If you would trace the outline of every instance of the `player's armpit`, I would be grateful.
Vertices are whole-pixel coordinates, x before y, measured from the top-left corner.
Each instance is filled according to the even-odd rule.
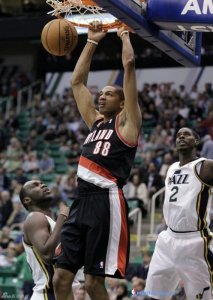
[[[137,145],[139,133],[140,133],[141,126],[141,122],[137,122],[137,118],[136,120],[132,122],[132,121],[128,119],[128,115],[126,113],[124,109],[117,117],[116,120],[116,124],[117,132],[120,138],[131,146],[133,146]]]

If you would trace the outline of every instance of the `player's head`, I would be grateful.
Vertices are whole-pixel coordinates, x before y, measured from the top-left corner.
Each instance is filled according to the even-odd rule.
[[[105,86],[101,91],[99,94],[98,104],[99,108],[99,112],[105,116],[110,117],[118,113],[123,109],[124,105],[124,94],[123,89],[117,86]]]
[[[189,149],[196,149],[200,142],[200,138],[199,136],[194,130],[187,127],[184,127],[178,130],[176,137],[176,146],[178,151]]]
[[[19,195],[22,203],[25,208],[29,211],[33,211],[37,209],[45,210],[49,208],[52,200],[52,196],[50,191],[48,187],[42,182],[38,180],[30,180],[32,181],[27,181],[22,187]]]

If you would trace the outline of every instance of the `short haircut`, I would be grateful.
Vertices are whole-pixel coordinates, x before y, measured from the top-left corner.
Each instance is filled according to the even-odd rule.
[[[200,141],[200,137],[198,133],[193,129],[189,127],[184,127],[186,128],[190,130],[191,130],[192,133],[195,138],[196,139]],[[181,129],[182,129],[181,127],[178,131]]]
[[[22,204],[25,208],[27,211],[28,209],[28,208],[26,204],[24,204],[24,198],[27,197],[26,189],[25,189],[23,185],[22,187],[19,194],[20,199]]]
[[[199,135],[195,130],[190,128],[192,132],[192,133],[197,140],[200,141],[200,136]]]
[[[115,92],[118,94],[119,98],[121,101],[125,100],[123,88],[117,85],[113,85],[114,89],[115,87]]]

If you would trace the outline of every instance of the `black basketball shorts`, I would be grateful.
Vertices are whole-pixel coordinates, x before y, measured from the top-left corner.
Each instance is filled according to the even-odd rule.
[[[120,278],[124,278],[129,256],[129,239],[128,216],[128,208],[121,189],[115,187],[108,189],[98,188],[86,193],[79,193],[78,197],[74,202],[71,207],[69,216],[63,226],[61,236],[61,245],[62,250],[57,259],[56,267],[69,270],[74,273],[84,265],[84,273],[99,276],[108,276]]]

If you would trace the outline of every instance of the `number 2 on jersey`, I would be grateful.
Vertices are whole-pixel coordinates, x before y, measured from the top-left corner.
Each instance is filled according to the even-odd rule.
[[[109,150],[111,146],[110,142],[108,142],[98,141],[95,146],[95,148],[93,152],[93,154],[99,154],[99,153],[103,156],[107,156],[109,152]]]
[[[177,195],[179,188],[176,186],[175,186],[170,190],[173,192],[169,199],[169,202],[176,202],[177,201],[177,197],[174,197]]]

